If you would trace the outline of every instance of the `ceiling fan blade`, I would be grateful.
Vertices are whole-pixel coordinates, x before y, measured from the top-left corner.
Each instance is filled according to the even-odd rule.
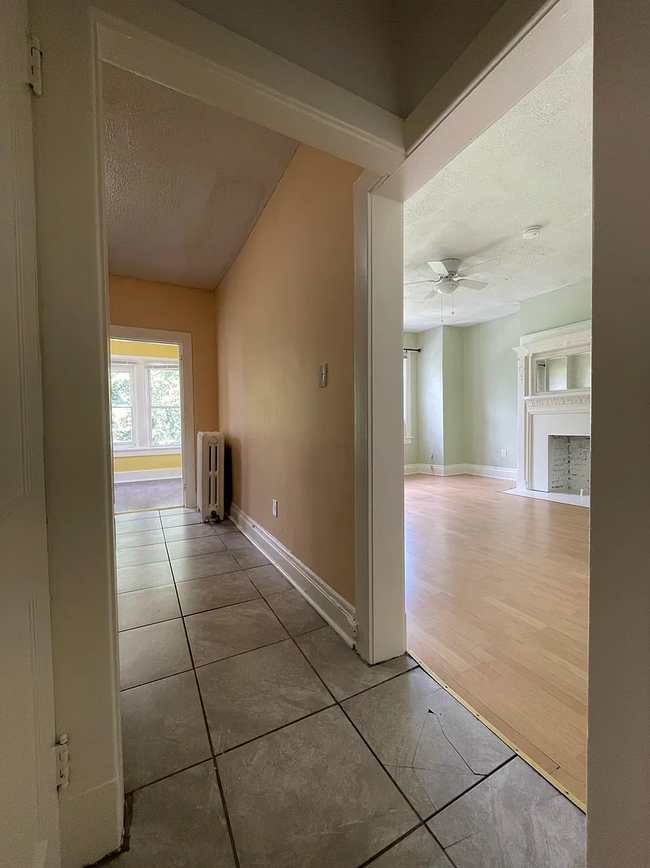
[[[425,284],[429,284],[437,282],[439,282],[433,279],[425,279],[427,280],[412,281],[408,281],[403,284],[406,286],[410,285]]]
[[[443,261],[431,261],[427,263],[436,275],[440,278],[448,276],[450,273],[445,265]]]
[[[456,281],[457,285],[459,286],[476,290],[482,290],[488,285],[488,281],[481,281],[461,278]]]
[[[466,268],[459,271],[457,277],[464,277],[476,273],[489,270],[493,267],[500,265],[500,260],[496,259],[491,259]]]
[[[423,301],[429,300],[430,298],[434,297],[439,294],[438,293],[437,289],[433,288],[424,298]]]

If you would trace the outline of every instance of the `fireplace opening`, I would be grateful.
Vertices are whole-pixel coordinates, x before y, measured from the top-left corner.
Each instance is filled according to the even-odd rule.
[[[549,459],[549,492],[590,495],[590,436],[564,436],[552,435],[548,437]]]

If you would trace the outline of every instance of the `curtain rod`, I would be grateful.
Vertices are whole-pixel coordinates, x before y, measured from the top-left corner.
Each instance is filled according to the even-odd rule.
[[[403,348],[403,351],[406,352],[414,352],[419,353],[421,352],[421,348]]]

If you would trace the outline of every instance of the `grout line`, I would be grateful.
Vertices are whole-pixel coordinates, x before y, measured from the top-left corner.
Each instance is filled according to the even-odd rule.
[[[326,710],[336,706],[336,702],[334,701],[327,705],[306,714],[287,723],[278,726],[266,732],[262,733],[236,745],[229,747],[214,754],[214,758],[225,756],[241,747],[251,744],[269,735],[277,732],[299,722],[306,720],[317,715]]]
[[[448,808],[457,801],[464,797],[487,780],[493,775],[505,767],[509,763],[516,759],[518,755],[514,754],[514,755],[505,760],[489,772],[476,781],[469,787],[461,793],[456,796],[435,811],[425,819],[425,823],[427,823]]]
[[[195,768],[208,762],[213,759],[210,755],[204,758],[187,766],[169,773],[161,777],[134,788],[125,793],[125,798],[130,796],[153,785],[168,779],[184,772],[190,769]]]
[[[428,821],[425,820],[424,827],[428,834],[432,837],[434,841],[440,848],[448,860],[452,868],[457,868],[456,863],[444,847],[441,842],[427,825]]]
[[[218,768],[214,756],[214,748],[203,697],[201,691],[192,648],[185,622],[185,618],[182,613],[182,608],[175,577],[173,582],[181,614],[181,618],[190,657],[196,687],[207,735],[208,742],[212,761],[218,787],[234,860],[236,868],[240,868],[240,863],[228,810]],[[171,570],[171,559],[168,551],[167,553]]]
[[[177,672],[173,672],[166,675],[127,687],[120,688],[120,694],[125,692],[162,681],[183,674],[194,671],[193,666],[190,666],[189,668],[181,670]]]
[[[357,867],[360,868],[366,868],[366,866],[372,865],[375,861],[385,854],[398,844],[404,840],[424,825],[421,821],[417,826],[403,834],[388,845]]]

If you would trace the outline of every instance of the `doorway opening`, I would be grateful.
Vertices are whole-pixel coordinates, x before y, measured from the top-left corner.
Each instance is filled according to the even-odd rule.
[[[586,802],[588,575],[590,460],[592,219],[591,212],[592,44],[588,41],[444,166],[405,202],[403,377],[407,647],[438,680],[559,789],[583,808]]]
[[[192,479],[187,476],[187,453],[193,449],[192,442],[187,443],[183,422],[185,399],[181,341],[150,340],[142,333],[140,339],[112,336],[110,340],[110,387],[114,510],[116,514],[185,507],[185,492]]]

